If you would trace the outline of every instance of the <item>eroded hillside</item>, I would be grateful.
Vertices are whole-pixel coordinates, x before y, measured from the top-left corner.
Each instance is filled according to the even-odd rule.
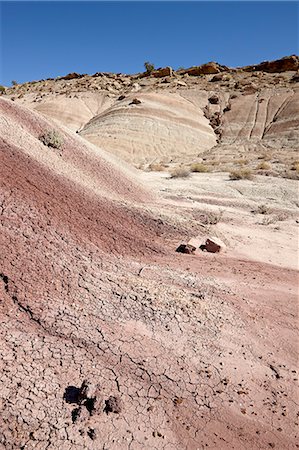
[[[96,145],[104,148],[140,168],[145,168],[154,164],[166,169],[175,165],[189,166],[193,163],[204,161],[210,171],[228,170],[245,164],[257,173],[275,176],[280,175],[290,178],[298,177],[298,125],[299,121],[298,78],[298,57],[292,56],[280,60],[234,69],[212,63],[197,67],[175,71],[170,68],[159,69],[150,74],[145,73],[134,75],[99,73],[88,75],[70,74],[64,77],[22,84],[6,90],[5,95],[62,123]]]

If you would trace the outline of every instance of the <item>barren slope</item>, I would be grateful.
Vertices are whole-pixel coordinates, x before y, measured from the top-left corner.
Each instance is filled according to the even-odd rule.
[[[209,447],[215,449],[295,449],[298,441],[296,426],[298,422],[296,387],[298,380],[296,337],[297,333],[297,271],[226,254],[192,256],[177,254],[173,251],[182,240],[207,231],[198,218],[198,211],[156,196],[140,186],[134,170],[118,167],[115,159],[75,135],[57,127],[65,139],[61,152],[44,146],[38,139],[39,134],[53,125],[40,116],[9,101],[1,100],[0,136],[1,160],[1,228],[0,311],[2,326],[0,338],[1,353],[0,404],[0,443],[4,449],[142,449],[189,450]],[[75,394],[85,379],[100,386],[96,412],[92,405],[79,407]],[[111,396],[119,398],[121,406],[116,413],[106,407]]]
[[[28,95],[25,102],[26,106],[31,108],[53,119],[66,126],[70,129],[76,131],[80,129],[91,119],[109,107],[113,101],[106,94],[93,92],[81,92],[79,95],[70,93],[61,96],[59,93],[54,93],[50,95],[41,94],[41,101],[37,102],[35,94]]]

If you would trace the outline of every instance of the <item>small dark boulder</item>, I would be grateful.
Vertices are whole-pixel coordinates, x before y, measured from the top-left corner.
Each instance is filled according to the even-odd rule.
[[[134,98],[130,104],[131,105],[136,105],[141,104],[141,101],[139,99],[135,98]]]
[[[91,416],[95,414],[100,413],[103,409],[103,399],[100,388],[99,384],[94,384],[84,379],[80,388],[73,386],[68,386],[65,390],[63,398],[67,403],[71,403],[79,405],[79,407],[73,410],[72,414],[73,422],[77,421],[83,417],[83,420],[87,416]]]
[[[214,94],[215,95],[213,95],[208,99],[209,103],[214,104],[219,104],[219,98],[218,96]]]
[[[211,82],[218,82],[222,81],[223,77],[223,74],[221,73],[219,74],[217,74],[212,77],[210,81]]]
[[[80,390],[81,389],[71,385],[66,388],[64,393],[63,398],[66,402],[67,403],[73,403],[77,404],[78,402],[80,391]]]
[[[89,414],[86,408],[79,406],[79,407],[74,409],[72,412],[72,422],[75,423],[84,423],[89,420],[90,415]]]
[[[223,113],[228,112],[231,110],[231,104],[230,103],[228,104],[227,105],[223,110]]]
[[[99,388],[99,386],[93,384],[86,380],[85,379],[82,383],[82,384],[79,391],[78,402],[81,403],[88,399],[91,399],[95,397]]]
[[[95,440],[97,438],[97,434],[95,429],[91,428],[89,428],[87,432],[87,434],[91,440]]]
[[[107,414],[112,412],[113,413],[119,414],[121,412],[122,408],[121,401],[119,397],[117,396],[110,396],[105,402],[105,408],[104,410]]]
[[[194,254],[194,253],[196,249],[197,248],[190,244],[180,244],[178,248],[177,247],[176,252],[188,254]]]
[[[98,413],[102,410],[102,397],[99,385],[91,383],[85,379],[80,387],[80,391],[78,397],[78,403],[85,406],[91,416]]]
[[[294,74],[290,81],[290,82],[295,83],[299,82],[299,72],[298,72]]]

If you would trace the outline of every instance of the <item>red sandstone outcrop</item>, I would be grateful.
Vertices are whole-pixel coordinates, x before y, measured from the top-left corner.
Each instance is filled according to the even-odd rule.
[[[211,74],[216,74],[220,72],[225,69],[222,66],[215,62],[210,62],[199,66],[195,66],[187,69],[182,70],[180,73],[187,74],[193,76],[197,76]]]
[[[84,77],[84,74],[80,74],[73,72],[74,73],[70,73],[60,78],[63,80],[69,80],[78,79]]]
[[[243,67],[242,70],[250,72],[257,71],[272,73],[279,73],[289,71],[297,71],[299,68],[299,57],[296,55],[292,55],[277,60],[271,61],[264,61],[259,64],[250,66]]]
[[[163,77],[172,76],[173,74],[173,69],[170,67],[166,67],[164,68],[160,68],[151,72],[151,76],[156,77],[154,78],[159,78]]]

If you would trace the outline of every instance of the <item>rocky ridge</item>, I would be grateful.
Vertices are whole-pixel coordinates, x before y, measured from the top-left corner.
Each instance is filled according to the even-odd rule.
[[[213,62],[187,69],[174,70],[168,67],[133,75],[116,74],[99,72],[92,75],[72,73],[59,78],[27,83],[6,89],[5,96],[57,120],[97,145],[102,146],[138,167],[145,167],[151,164],[161,165],[186,164],[205,161],[211,171],[227,170],[237,164],[239,160],[247,160],[250,167],[259,173],[287,176],[292,178],[297,176],[296,168],[298,144],[299,103],[298,96],[298,56],[291,56],[274,61],[233,69]],[[267,169],[258,169],[263,158],[268,158]],[[165,98],[172,105],[165,111]],[[135,98],[142,103],[138,106],[131,103]],[[174,130],[176,126],[182,130],[178,133]],[[190,113],[194,120],[190,123]],[[197,127],[206,127],[201,131]],[[144,100],[151,97],[151,102]]]

